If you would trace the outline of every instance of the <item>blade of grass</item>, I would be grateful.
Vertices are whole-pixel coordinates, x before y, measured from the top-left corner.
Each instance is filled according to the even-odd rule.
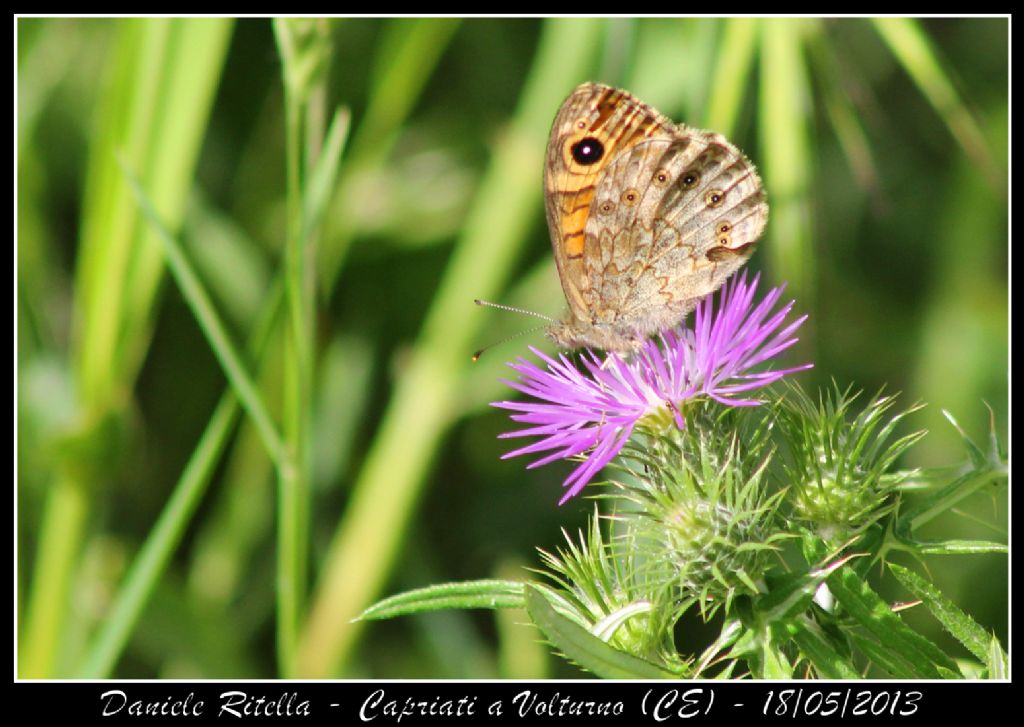
[[[754,53],[758,44],[758,24],[755,18],[731,18],[723,21],[722,38],[717,50],[710,91],[705,110],[704,123],[706,128],[713,129],[730,137],[735,134],[736,126],[753,63]]]
[[[121,150],[137,172],[161,219],[173,230],[180,224],[198,151],[226,47],[231,24],[204,19],[191,21],[128,20],[122,31],[123,45],[116,63],[116,80],[99,124],[111,131],[99,137],[93,151],[83,214],[82,261],[76,273],[76,310],[83,317],[78,321],[86,337],[78,349],[83,396],[101,399],[113,381],[132,380],[148,341],[149,320],[163,265],[162,253],[151,229],[138,218],[138,211],[114,158]]]
[[[912,18],[886,17],[871,20],[876,30],[908,74],[945,122],[951,133],[974,163],[982,168],[993,190],[1002,190],[1006,187],[1005,174],[998,169],[980,127],[955,89],[951,80],[942,67],[928,38],[919,21]]]
[[[961,436],[943,419],[942,410],[950,410],[966,418],[963,423],[968,431],[979,431],[985,424],[984,411],[977,404],[994,381],[1001,381],[1000,419],[1005,421],[1009,399],[1007,368],[1009,357],[1009,277],[1005,274],[1009,260],[1009,219],[1006,199],[994,194],[969,159],[963,158],[949,169],[943,196],[936,203],[935,233],[930,238],[928,293],[914,355],[910,389],[913,395],[931,404],[922,417],[922,424],[932,432],[915,450],[916,462],[943,461],[949,452],[960,446]],[[993,109],[991,135],[1008,139],[1006,107],[1001,104]],[[1004,273],[993,279],[996,270]]]
[[[812,66],[818,79],[818,94],[823,101],[837,139],[860,187],[865,193],[878,195],[878,174],[870,143],[859,115],[854,112],[854,106],[848,86],[845,82],[827,33],[821,32],[808,38],[807,49]]]
[[[631,34],[630,42],[634,56],[623,64],[618,75],[599,75],[596,79],[615,85],[620,85],[670,117],[674,117],[680,110],[689,69],[687,65],[689,47],[684,19],[661,19],[657,21],[646,19],[630,19],[623,24]]]
[[[621,85],[669,117],[681,120],[691,125],[697,125],[696,110],[703,108],[709,82],[707,70],[715,53],[720,21],[712,19],[662,18],[655,19],[643,18],[632,21],[635,37],[633,41],[635,60],[627,65],[620,84],[615,76],[600,78],[615,85]]]
[[[369,105],[353,134],[349,155],[330,208],[328,223],[332,233],[323,240],[318,267],[319,281],[326,297],[330,296],[356,230],[351,220],[357,213],[352,207],[353,181],[367,170],[382,164],[389,154],[397,132],[413,108],[460,22],[452,18],[399,18],[389,21],[378,47],[369,92]]]
[[[288,678],[293,672],[300,617],[304,606],[308,560],[309,494],[315,353],[315,277],[313,264],[317,255],[317,225],[310,217],[320,220],[326,195],[322,191],[332,185],[339,165],[342,138],[347,134],[347,115],[336,115],[327,151],[335,156],[318,159],[324,143],[322,117],[331,49],[324,19],[290,18],[274,20],[273,26],[279,52],[285,96],[287,193],[287,240],[285,250],[286,287],[288,310],[284,356],[283,434],[292,466],[280,470],[278,487],[277,652],[279,674]]]
[[[812,32],[807,20],[786,18],[760,20],[761,58],[760,100],[761,106],[761,140],[765,185],[768,190],[770,242],[765,248],[777,276],[784,274],[791,286],[787,292],[802,301],[801,305],[813,309],[815,256],[811,241],[810,218],[808,199],[813,172],[811,167],[810,136],[808,125],[809,88],[801,56],[803,33]]]
[[[547,650],[535,637],[530,625],[529,616],[525,607],[519,608],[506,607],[496,611],[495,620],[498,643],[497,651],[498,677],[506,679],[539,679],[550,678],[550,661]],[[520,578],[525,564],[521,562],[505,561],[498,566],[497,575],[510,579]]]
[[[184,253],[179,242],[162,222],[136,176],[126,166],[124,171],[145,217],[154,228],[166,254],[168,266],[176,280],[183,296],[192,310],[223,370],[246,411],[256,424],[268,453],[278,467],[286,467],[290,458],[270,414],[241,357],[236,350],[207,293]]]
[[[54,91],[75,63],[80,63],[83,45],[96,39],[89,34],[90,29],[71,23],[66,19],[16,18],[16,43],[19,47],[18,79],[32,79],[31,83],[19,83],[17,89],[17,149],[19,157],[25,153],[34,134],[40,114],[53,95]],[[38,29],[31,37],[29,28]],[[26,44],[26,35],[32,38]]]
[[[597,77],[615,85],[621,79],[627,77],[635,55],[638,18],[617,17],[619,18],[609,18],[605,26],[605,38],[602,49],[601,58],[598,64]]]

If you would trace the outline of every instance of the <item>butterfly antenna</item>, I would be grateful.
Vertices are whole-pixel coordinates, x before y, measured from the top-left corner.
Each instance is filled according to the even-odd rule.
[[[479,299],[475,299],[474,303],[478,305],[536,317],[552,323],[557,322],[553,318],[536,312],[521,308],[492,302]],[[544,327],[542,326],[535,326],[535,327],[521,331],[506,337],[483,348],[475,352],[472,357],[473,362],[477,362],[484,352],[507,342],[525,334],[532,333]]]
[[[492,343],[477,351],[472,355],[472,360],[475,364],[483,354],[483,353],[495,347],[508,342],[523,335],[535,332],[543,328],[543,326],[537,326],[532,328],[521,331],[506,337],[496,342]]]
[[[546,315],[525,309],[507,305],[501,304],[479,299],[474,299],[475,304],[482,306],[490,307],[516,313],[528,315],[542,319],[555,324],[556,320]]]

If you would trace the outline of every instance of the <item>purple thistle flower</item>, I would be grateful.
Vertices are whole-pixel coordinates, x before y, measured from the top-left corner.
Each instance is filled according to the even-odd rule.
[[[774,288],[755,307],[751,307],[760,275],[747,285],[745,272],[721,288],[719,310],[715,314],[712,294],[697,304],[692,331],[683,324],[660,334],[657,339],[647,340],[628,362],[612,352],[603,363],[589,348],[581,353],[582,370],[561,352],[555,360],[531,346],[531,350],[546,363],[546,370],[521,357],[509,366],[520,374],[519,382],[503,382],[537,401],[498,401],[491,405],[516,412],[509,418],[529,426],[503,434],[499,438],[540,437],[538,441],[503,455],[503,459],[540,452],[551,452],[528,465],[528,469],[589,452],[563,483],[568,489],[558,504],[562,504],[580,492],[602,468],[618,454],[641,419],[652,414],[670,412],[677,427],[685,427],[680,405],[687,400],[703,395],[730,406],[755,406],[760,401],[739,396],[772,383],[790,373],[811,368],[812,363],[781,370],[751,371],[798,341],[792,334],[808,318],[805,314],[778,331],[795,303],[791,301],[773,314],[783,288]]]

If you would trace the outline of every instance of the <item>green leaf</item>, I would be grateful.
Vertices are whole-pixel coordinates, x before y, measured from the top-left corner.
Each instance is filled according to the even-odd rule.
[[[986,408],[988,408],[990,416],[989,421],[990,428],[989,435],[989,448],[988,455],[989,461],[1001,464],[1007,459],[1008,454],[999,442],[998,434],[996,430],[996,424],[995,413],[986,401]]]
[[[989,660],[990,636],[982,627],[930,583],[908,569],[890,562],[889,569],[905,587],[915,595],[942,624],[946,630],[965,646],[977,658],[984,663]]]
[[[977,468],[981,468],[985,466],[986,462],[986,457],[984,452],[968,435],[949,411],[943,409],[942,414],[957,431],[960,435],[973,465]]]
[[[646,661],[613,648],[593,635],[585,629],[557,612],[538,588],[530,586],[525,591],[526,607],[531,618],[551,644],[561,651],[566,657],[585,669],[603,678],[616,679],[669,679],[677,677]]]
[[[829,566],[798,574],[789,574],[770,584],[770,592],[756,600],[755,607],[758,617],[766,623],[776,623],[795,616],[806,610],[822,582],[849,559],[844,559]]]
[[[695,676],[702,676],[705,671],[725,649],[737,643],[739,639],[747,635],[740,619],[732,619],[723,624],[721,632],[714,642],[705,649],[694,672]],[[731,664],[725,671],[731,672],[732,668]]]
[[[804,617],[793,623],[791,637],[803,655],[814,667],[820,677],[827,679],[859,679],[860,675],[846,656],[837,650],[828,636],[817,623],[808,618]]]
[[[777,628],[755,623],[749,626],[744,626],[738,635],[727,657],[735,660],[742,659],[746,661],[752,674],[757,678],[768,679],[793,679],[793,666],[780,648],[782,642],[788,638],[788,625],[781,625]]]
[[[1008,679],[1008,655],[1002,648],[997,638],[993,636],[990,641],[988,654],[986,660],[988,668],[988,675],[990,679]]]
[[[325,215],[330,198],[336,184],[341,156],[347,140],[350,126],[350,114],[347,109],[339,108],[335,113],[325,138],[322,151],[310,176],[304,198],[303,223],[307,229],[317,228]]]
[[[893,653],[901,655],[909,664],[918,678],[941,678],[939,667],[958,672],[954,662],[933,643],[904,624],[902,620],[875,591],[849,568],[845,567],[826,580],[836,599],[856,621],[862,625]]]
[[[960,501],[992,483],[995,476],[991,471],[971,471],[925,499],[915,507],[901,514],[893,529],[895,534],[909,543],[914,543],[911,535],[914,530],[943,512],[953,509]],[[1007,476],[1005,469],[1001,476],[1005,480]]]
[[[413,590],[384,599],[366,609],[356,620],[381,620],[411,614],[457,608],[465,609],[472,608],[523,608],[525,604],[523,593],[524,583],[517,581],[493,580],[478,580],[464,582],[439,584]]]
[[[775,638],[763,639],[761,645],[761,677],[766,679],[789,680],[793,678],[793,666],[779,647],[780,646]]]
[[[883,646],[874,640],[854,632],[849,635],[856,647],[868,657],[870,661],[893,677],[899,679],[914,679],[919,678],[918,672],[904,659],[890,649]]]

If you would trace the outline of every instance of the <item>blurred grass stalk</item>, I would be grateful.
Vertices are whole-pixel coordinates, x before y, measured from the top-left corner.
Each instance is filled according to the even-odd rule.
[[[371,603],[390,571],[438,444],[449,424],[462,370],[469,364],[481,318],[468,300],[473,296],[487,297],[499,292],[523,246],[542,197],[536,191],[550,116],[574,81],[582,80],[598,47],[602,24],[596,20],[554,19],[545,22],[537,55],[521,96],[517,113],[497,145],[436,296],[427,315],[419,339],[399,380],[356,482],[344,517],[332,540],[314,596],[300,647],[297,677],[326,678],[342,672],[363,625],[350,621]]]
[[[229,388],[221,398],[167,503],[128,570],[108,612],[85,656],[79,677],[89,679],[110,678],[111,673],[144,609],[203,495],[224,450],[240,410],[236,388]],[[270,340],[283,301],[283,286],[279,278],[272,286],[265,305],[254,326],[248,350],[250,360],[259,360]]]
[[[119,150],[138,171],[161,216],[175,230],[181,221],[232,26],[228,19],[131,19],[118,21],[117,35],[109,69],[110,79],[99,105],[88,166],[75,285],[74,360],[80,423],[69,457],[59,465],[45,505],[20,644],[19,677],[48,678],[72,673],[76,655],[61,652],[79,558],[87,532],[91,499],[109,486],[105,480],[118,455],[104,439],[110,425],[122,419],[151,336],[155,304],[163,270],[163,254],[138,212],[115,156]]]
[[[788,294],[794,295],[804,309],[813,309],[815,264],[810,217],[809,198],[813,178],[812,153],[810,149],[811,93],[801,53],[806,35],[821,32],[817,21],[794,19],[766,19],[761,21],[760,129],[765,182],[769,191],[771,243],[767,250],[774,270],[774,278],[789,280]]]
[[[284,439],[279,435],[253,379],[231,343],[226,330],[181,245],[163,225],[146,194],[134,178],[133,185],[144,213],[159,235],[172,272],[225,371],[232,390],[224,395],[163,513],[136,558],[86,661],[85,674],[94,678],[108,675],[205,489],[237,412],[236,396],[260,431],[266,451],[278,472],[279,497],[278,562],[278,638],[279,672],[290,674],[300,610],[304,599],[308,547],[309,443],[315,333],[313,322],[314,288],[311,261],[315,254],[315,240],[336,174],[348,127],[348,112],[336,112],[325,138],[323,120],[326,92],[325,71],[330,50],[325,21],[289,20],[275,23],[285,78],[288,164],[288,238],[282,277],[289,311],[284,328],[284,397],[286,413]],[[252,338],[255,359],[270,337],[280,295],[269,295]]]
[[[370,75],[370,90],[367,107],[349,146],[350,150],[334,194],[327,225],[330,230],[321,247],[318,264],[318,273],[324,297],[329,299],[337,282],[350,246],[356,234],[356,226],[353,221],[357,216],[355,191],[362,173],[385,164],[400,130],[418,100],[460,22],[454,18],[400,18],[391,20],[384,28]]]
[[[940,63],[926,33],[919,22],[909,18],[887,17],[872,19],[874,27],[895,57],[947,125],[951,133],[971,160],[981,169],[993,189],[1003,191],[1006,187],[1005,173],[996,162],[980,126],[956,90],[952,80]]]
[[[758,46],[758,20],[751,18],[732,18],[724,21],[716,56],[704,114],[704,127],[716,130],[730,138],[734,137],[744,101],[749,78]]]
[[[991,273],[1006,264],[1002,249],[976,243],[980,240],[997,240],[1005,235],[1007,222],[1005,198],[993,194],[989,180],[975,171],[973,159],[965,157],[950,169],[946,197],[937,205],[940,233],[934,237],[935,261],[930,270],[929,294],[910,382],[911,394],[931,404],[922,416],[930,434],[914,451],[920,462],[942,461],[961,446],[961,437],[941,413],[943,409],[953,412],[968,432],[985,431],[988,413],[977,398],[977,392],[992,388],[994,371],[1006,376],[1005,362],[1010,359],[1007,338],[1009,306],[1005,288],[991,285]],[[1008,114],[992,117],[990,137],[1008,139]],[[1005,168],[1007,160],[1004,156],[995,162]]]
[[[343,143],[348,133],[348,113],[336,114],[325,144],[324,125],[331,44],[325,19],[275,19],[274,30],[281,61],[286,106],[287,232],[285,271],[288,313],[285,333],[283,419],[287,456],[278,473],[277,657],[279,674],[288,678],[294,674],[299,631],[307,588],[306,573],[308,568],[312,421],[317,337],[315,324],[317,239],[322,218],[335,181]]]
[[[348,112],[337,112],[325,137],[326,72],[330,50],[326,21],[297,19],[274,22],[285,87],[287,236],[283,274],[287,312],[283,334],[283,435],[279,435],[254,381],[226,335],[225,328],[178,241],[162,225],[143,190],[137,189],[146,216],[159,231],[175,279],[221,363],[233,390],[257,428],[278,475],[277,646],[279,673],[286,676],[292,672],[297,630],[306,592],[305,575],[308,564],[310,442],[316,333],[314,324],[315,278],[312,272],[320,223],[335,179],[348,128]],[[221,450],[225,433],[236,409],[232,395],[225,395],[158,524],[148,539],[120,593],[115,611],[133,623],[175,545]],[[127,631],[124,623],[108,622],[90,662],[92,676],[106,673],[120,649]],[[269,298],[254,339],[263,343],[274,317],[276,295]],[[176,502],[189,502],[188,507],[174,506]]]

